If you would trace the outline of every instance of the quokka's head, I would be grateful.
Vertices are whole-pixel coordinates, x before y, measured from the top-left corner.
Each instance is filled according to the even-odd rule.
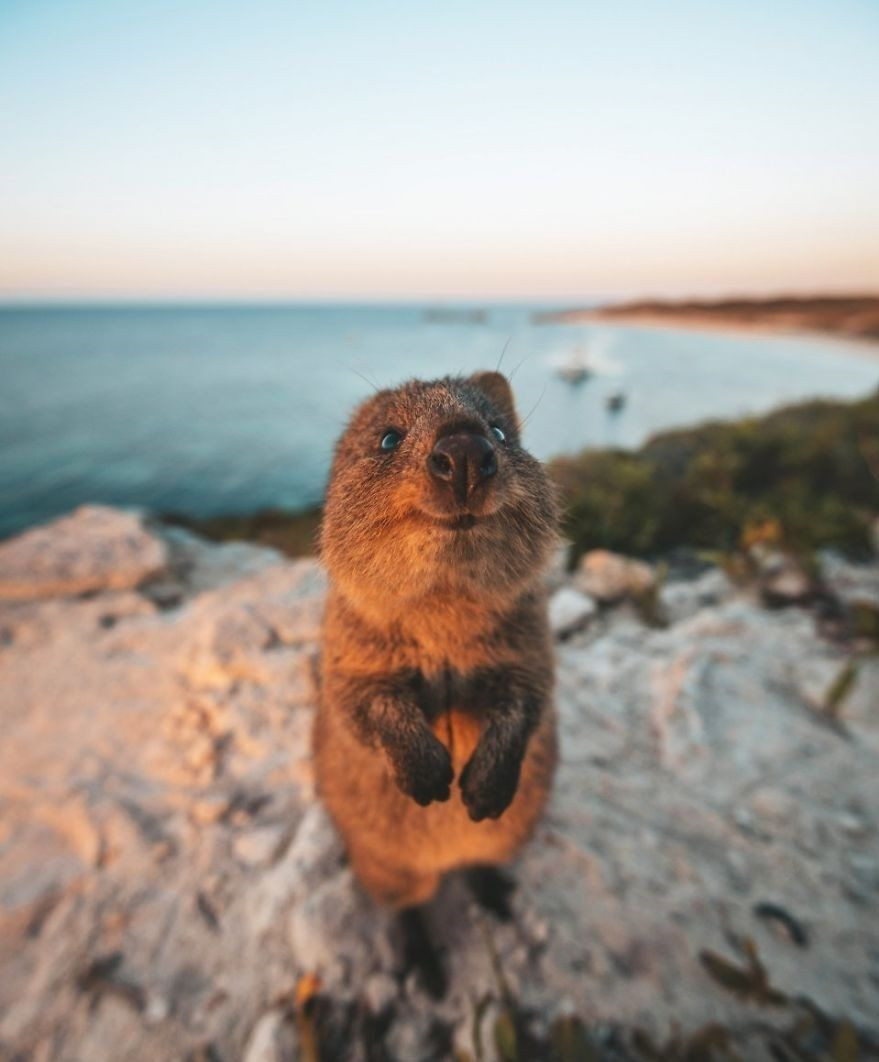
[[[538,577],[555,543],[556,509],[553,489],[541,464],[520,445],[520,427],[509,382],[498,372],[483,372],[472,376],[408,382],[395,389],[382,390],[358,407],[336,446],[321,535],[322,556],[332,576],[348,593],[409,600],[438,587],[489,591],[504,597]]]

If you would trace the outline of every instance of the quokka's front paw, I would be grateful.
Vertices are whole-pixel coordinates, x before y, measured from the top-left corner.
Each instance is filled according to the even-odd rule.
[[[489,744],[480,743],[461,773],[460,784],[463,801],[472,820],[479,821],[486,818],[497,819],[509,806],[515,795],[519,779],[521,761],[519,757],[499,755]]]
[[[420,805],[425,806],[434,801],[447,801],[450,796],[450,787],[454,774],[449,751],[427,728],[417,733],[404,749],[397,750],[393,758],[394,775],[397,786]]]

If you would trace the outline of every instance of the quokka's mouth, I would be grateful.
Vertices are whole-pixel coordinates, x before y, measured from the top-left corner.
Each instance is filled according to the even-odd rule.
[[[482,505],[478,502],[462,511],[444,511],[444,507],[434,505],[429,503],[419,507],[413,514],[421,524],[447,531],[456,532],[466,532],[483,526],[492,521],[503,508],[499,505]]]
[[[466,531],[472,529],[478,522],[478,517],[472,514],[468,513],[462,515],[446,518],[433,517],[433,521],[435,525],[444,529],[452,531]]]

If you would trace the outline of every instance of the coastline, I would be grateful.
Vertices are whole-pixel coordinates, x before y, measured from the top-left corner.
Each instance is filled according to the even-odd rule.
[[[767,299],[675,302],[643,301],[564,310],[534,315],[536,323],[571,324],[600,321],[628,326],[736,334],[789,335],[826,340],[832,338],[854,343],[874,354],[879,353],[879,296],[800,299]]]
[[[752,322],[683,316],[645,315],[606,315],[588,311],[580,313],[575,311],[564,323],[574,324],[598,321],[629,327],[694,332],[705,334],[753,335],[772,338],[795,336],[802,339],[821,341],[836,340],[858,348],[871,356],[879,356],[879,338],[866,337],[823,331],[804,325],[783,325],[766,322]]]

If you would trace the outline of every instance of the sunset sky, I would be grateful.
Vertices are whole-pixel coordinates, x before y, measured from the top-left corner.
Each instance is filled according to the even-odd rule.
[[[544,2],[346,3],[102,2],[83,0],[0,0],[0,296],[6,300],[52,298],[585,298],[605,295],[879,289],[879,4],[876,0]]]

